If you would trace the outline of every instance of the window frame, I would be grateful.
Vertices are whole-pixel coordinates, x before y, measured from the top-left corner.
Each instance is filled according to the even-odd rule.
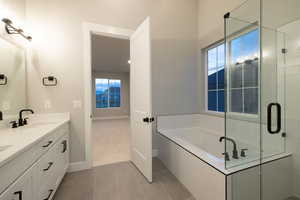
[[[225,40],[222,39],[203,49],[204,50],[204,54],[205,70],[204,69],[205,73],[205,112],[209,114],[217,115],[221,116],[224,115],[225,112],[219,111],[208,110],[208,51],[217,47],[223,44],[225,45]],[[225,82],[224,84],[224,98],[225,96]],[[218,94],[217,96],[217,107],[218,105]],[[225,62],[224,64],[224,71],[225,69]],[[224,47],[225,49],[225,46]]]
[[[103,110],[120,110],[122,106],[122,81],[121,79],[113,78],[102,78],[96,77],[98,78],[94,78],[94,83],[95,87],[94,91],[95,97],[94,96],[95,103],[94,105],[96,109]],[[109,86],[109,81],[112,80],[116,80],[120,81],[120,106],[118,107],[110,107],[110,104],[109,106],[110,101],[109,94],[108,95],[108,107],[100,108],[97,107],[96,92],[96,79],[107,79],[108,81],[108,86]],[[108,87],[108,91],[109,91],[109,87]]]
[[[258,110],[257,114],[244,113],[234,112],[230,112],[225,110],[224,112],[208,110],[208,51],[221,45],[224,44],[225,52],[224,75],[225,73],[224,83],[224,100],[226,97],[226,102],[223,103],[226,104],[227,109],[229,106],[229,100],[230,96],[226,95],[228,89],[225,87],[226,83],[225,82],[229,79],[229,75],[228,70],[226,67],[227,63],[226,62],[227,55],[230,63],[230,61],[231,56],[230,43],[230,42],[235,39],[241,36],[253,31],[257,29],[260,33],[260,29],[255,22],[246,27],[242,30],[231,34],[226,41],[224,38],[208,46],[201,51],[203,51],[205,70],[204,68],[205,74],[205,113],[220,116],[224,116],[225,112],[227,117],[228,116],[233,119],[240,119],[242,118],[251,121],[255,121],[259,120],[260,114],[260,80],[260,54],[258,51],[258,56],[259,60],[258,65],[258,87],[257,85],[258,93]],[[258,34],[258,41],[260,41],[260,34]],[[229,51],[229,55],[225,53]]]

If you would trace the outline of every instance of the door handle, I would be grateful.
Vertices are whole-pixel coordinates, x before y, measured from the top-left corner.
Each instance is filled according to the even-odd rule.
[[[270,134],[276,134],[280,132],[281,130],[281,105],[278,103],[270,103],[267,108],[267,129]],[[272,130],[272,107],[275,106],[277,111],[277,126],[275,130]]]
[[[45,200],[49,200],[54,190],[50,189],[52,190],[49,190],[49,196],[48,194],[47,198],[43,199]]]
[[[53,142],[54,141],[48,141],[48,143],[46,143],[48,144],[41,146],[45,148],[50,146]]]
[[[67,141],[65,139],[61,144],[63,145],[63,149],[62,153],[65,153],[67,149]]]
[[[143,122],[148,123],[150,123],[154,121],[154,117],[149,117],[151,118],[147,117],[145,118],[143,118]]]
[[[54,163],[53,162],[49,162],[48,165],[48,167],[42,170],[44,171],[48,171]]]
[[[22,196],[23,192],[21,191],[17,191],[13,193],[15,194],[13,195],[18,195],[18,199],[21,200],[23,200],[23,194]]]

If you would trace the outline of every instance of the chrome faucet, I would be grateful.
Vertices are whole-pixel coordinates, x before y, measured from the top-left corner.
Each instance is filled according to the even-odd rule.
[[[223,142],[221,141],[226,140],[232,142],[233,146],[233,156],[231,156],[235,159],[236,159],[240,158],[238,156],[237,146],[236,143],[233,139],[226,137],[222,136],[221,138],[220,136],[219,142]]]

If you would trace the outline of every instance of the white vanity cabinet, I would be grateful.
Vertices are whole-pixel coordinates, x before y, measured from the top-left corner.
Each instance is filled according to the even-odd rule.
[[[54,194],[66,172],[69,164],[69,127],[68,123],[66,123],[56,128],[56,129],[45,136],[45,137],[30,148],[9,162],[0,167],[0,200],[51,200]],[[3,179],[5,177],[9,178]]]
[[[69,161],[69,141],[68,134],[65,134],[58,140],[46,155],[42,157],[40,161],[37,164],[35,170],[36,175],[34,180],[36,187],[36,196],[37,194],[36,200],[40,200],[51,199],[53,195],[60,183],[63,177],[67,170]]]
[[[32,170],[29,170],[22,176],[5,191],[0,197],[1,200],[32,200],[33,198],[33,175]]]

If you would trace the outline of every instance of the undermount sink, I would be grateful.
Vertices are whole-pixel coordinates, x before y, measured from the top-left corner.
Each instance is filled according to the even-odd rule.
[[[10,146],[11,148],[11,145],[6,145],[4,146],[0,146],[0,152],[7,150]]]

